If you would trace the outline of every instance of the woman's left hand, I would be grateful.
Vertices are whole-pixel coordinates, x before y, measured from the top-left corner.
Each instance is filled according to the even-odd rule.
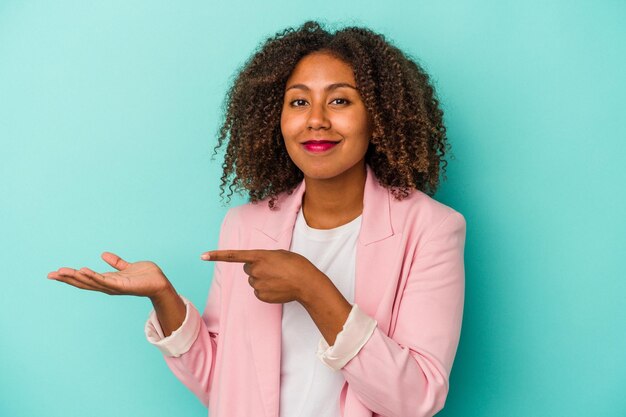
[[[201,255],[201,259],[211,261],[237,262],[244,263],[243,270],[249,277],[248,282],[254,290],[254,294],[259,300],[269,303],[285,303],[293,301],[303,302],[305,296],[309,296],[312,289],[319,288],[319,283],[329,279],[306,258],[299,254],[285,250],[217,250],[206,252]]]

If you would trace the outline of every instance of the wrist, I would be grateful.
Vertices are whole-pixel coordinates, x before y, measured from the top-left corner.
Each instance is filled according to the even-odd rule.
[[[313,306],[327,298],[328,294],[334,288],[334,285],[326,275],[320,272],[320,273],[313,276],[305,281],[305,283],[301,289],[299,297],[297,301],[307,310]]]
[[[168,281],[168,285],[157,291],[153,295],[149,296],[150,299],[153,305],[160,305],[164,304],[168,300],[179,297],[174,287]]]

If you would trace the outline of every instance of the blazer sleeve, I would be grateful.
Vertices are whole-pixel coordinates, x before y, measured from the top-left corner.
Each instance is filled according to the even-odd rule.
[[[144,329],[147,340],[156,347],[166,356],[179,356],[188,351],[192,343],[196,340],[200,327],[200,317],[192,303],[180,294],[179,296],[185,305],[186,311],[184,320],[180,327],[171,333],[169,336],[165,337],[154,308],[150,313]]]
[[[449,377],[460,337],[464,300],[465,277],[464,268],[464,251],[466,232],[466,222],[461,214],[455,211],[448,215],[430,235],[426,242],[418,247],[410,268],[408,279],[399,304],[395,330],[388,336],[377,326],[369,339],[356,355],[341,370],[350,388],[364,405],[374,412],[387,417],[419,417],[432,416],[442,409],[445,403],[449,387]]]
[[[191,304],[187,304],[188,315],[197,318],[200,326],[197,336],[187,351],[177,356],[164,355],[165,362],[176,377],[189,389],[195,394],[207,408],[214,375],[216,358],[219,341],[220,316],[222,293],[222,263],[216,262],[214,268],[214,274],[209,293],[206,306],[201,317],[197,309]],[[218,249],[223,249],[231,245],[233,235],[230,225],[231,210],[229,211],[222,222],[218,244]]]

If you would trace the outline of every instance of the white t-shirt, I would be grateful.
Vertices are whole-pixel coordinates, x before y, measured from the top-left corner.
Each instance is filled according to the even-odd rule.
[[[321,333],[307,312],[301,304],[295,301],[283,304],[282,331],[280,417],[339,417],[339,395],[345,380],[342,373],[331,369],[318,359],[316,353]],[[300,208],[295,224],[290,251],[298,253],[305,257],[330,278],[345,298],[352,304],[354,300],[356,243],[360,228],[362,216],[356,218],[348,223],[332,229],[315,229],[308,226]]]

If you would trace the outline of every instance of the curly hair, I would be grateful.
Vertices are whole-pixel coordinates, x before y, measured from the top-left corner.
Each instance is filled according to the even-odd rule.
[[[224,115],[213,157],[228,137],[228,144],[222,166],[221,197],[227,184],[231,179],[229,200],[234,191],[247,191],[251,202],[255,203],[269,197],[268,206],[273,210],[278,194],[285,192],[290,194],[303,178],[303,174],[289,157],[282,137],[280,122],[286,82],[297,63],[305,56],[313,52],[327,52],[349,64],[353,70],[357,87],[367,110],[373,121],[373,131],[364,160],[372,169],[380,184],[389,189],[398,201],[409,195],[414,188],[433,196],[439,184],[439,173],[441,168],[444,178],[447,162],[444,158],[450,146],[447,142],[442,110],[428,76],[421,66],[379,34],[363,27],[346,27],[331,34],[315,21],[307,21],[296,29],[288,28],[267,39],[238,71],[222,105]]]

